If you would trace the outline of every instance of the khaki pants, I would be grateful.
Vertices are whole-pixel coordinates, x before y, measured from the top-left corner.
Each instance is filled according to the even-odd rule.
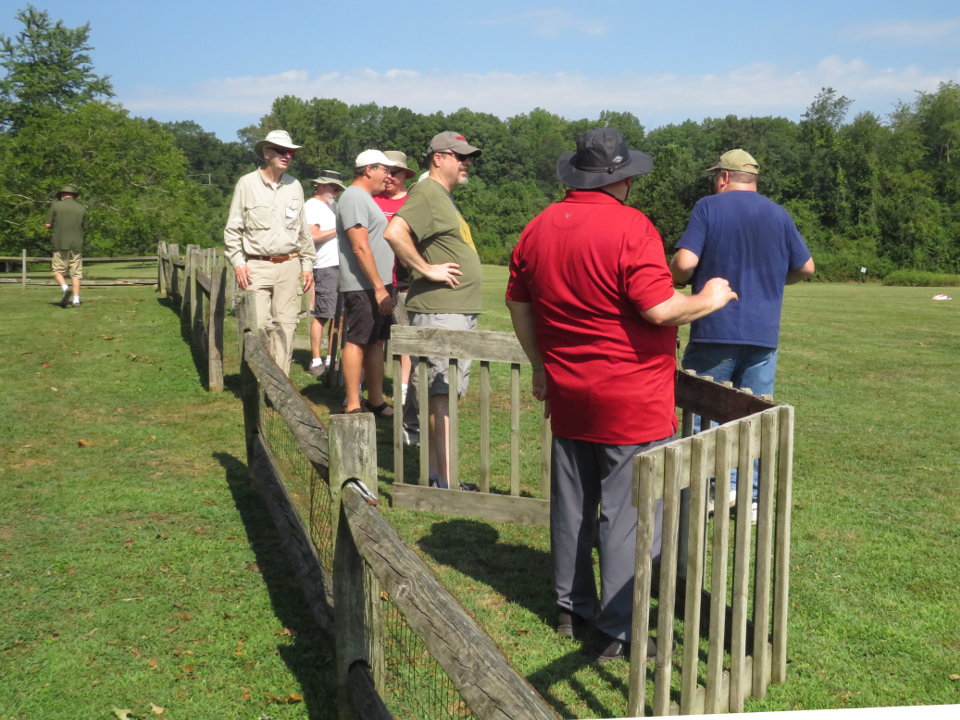
[[[294,258],[282,263],[248,259],[251,281],[249,289],[254,292],[256,308],[256,327],[266,332],[268,349],[271,356],[284,373],[288,376],[301,304],[302,276],[299,258]]]

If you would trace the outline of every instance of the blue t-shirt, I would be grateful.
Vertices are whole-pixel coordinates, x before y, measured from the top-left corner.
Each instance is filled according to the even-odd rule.
[[[777,348],[783,293],[787,272],[800,267],[810,259],[811,255],[791,216],[781,206],[753,191],[729,191],[701,198],[694,207],[690,222],[675,248],[685,249],[697,255],[699,260],[691,279],[693,292],[699,292],[710,278],[719,277],[726,278],[740,299],[692,323],[690,340],[696,342],[742,344]]]

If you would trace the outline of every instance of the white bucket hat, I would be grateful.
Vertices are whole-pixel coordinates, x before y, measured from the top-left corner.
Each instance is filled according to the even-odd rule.
[[[263,157],[263,149],[267,146],[276,146],[292,150],[297,150],[302,146],[294,144],[289,133],[284,130],[274,130],[268,133],[266,137],[255,144],[254,149],[256,155]]]

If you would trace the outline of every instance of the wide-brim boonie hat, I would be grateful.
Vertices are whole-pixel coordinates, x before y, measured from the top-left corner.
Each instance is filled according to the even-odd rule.
[[[580,189],[595,189],[616,182],[625,178],[648,173],[652,170],[653,160],[648,154],[635,150],[630,150],[622,133],[614,128],[597,128],[585,132],[577,138],[577,150],[562,153],[557,160],[556,171],[560,180],[569,187]]]
[[[255,144],[254,149],[256,155],[263,157],[263,149],[267,146],[276,146],[292,150],[300,149],[300,145],[294,144],[289,133],[283,130],[275,130],[268,133],[266,137]]]
[[[417,172],[407,166],[407,155],[400,151],[384,151],[384,155],[389,159],[395,163],[394,167],[404,170],[407,178],[415,176]]]
[[[341,188],[341,190],[346,190],[345,186],[342,181],[343,177],[341,173],[335,171],[323,170],[317,178],[311,179],[309,181],[312,185],[329,184],[335,185]]]
[[[59,200],[64,194],[71,194],[75,196],[79,196],[79,192],[74,186],[70,185],[66,185],[56,192],[56,196]]]

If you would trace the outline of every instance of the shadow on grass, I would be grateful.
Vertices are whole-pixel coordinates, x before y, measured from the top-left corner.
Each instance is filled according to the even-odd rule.
[[[249,479],[247,466],[228,453],[215,453],[214,457],[225,470],[225,479],[245,528],[249,544],[254,553],[277,619],[286,627],[295,632],[293,645],[279,645],[278,652],[299,683],[307,710],[308,720],[333,720],[337,717],[336,706],[335,656],[329,640],[313,618],[286,553],[284,546],[263,500]]]

